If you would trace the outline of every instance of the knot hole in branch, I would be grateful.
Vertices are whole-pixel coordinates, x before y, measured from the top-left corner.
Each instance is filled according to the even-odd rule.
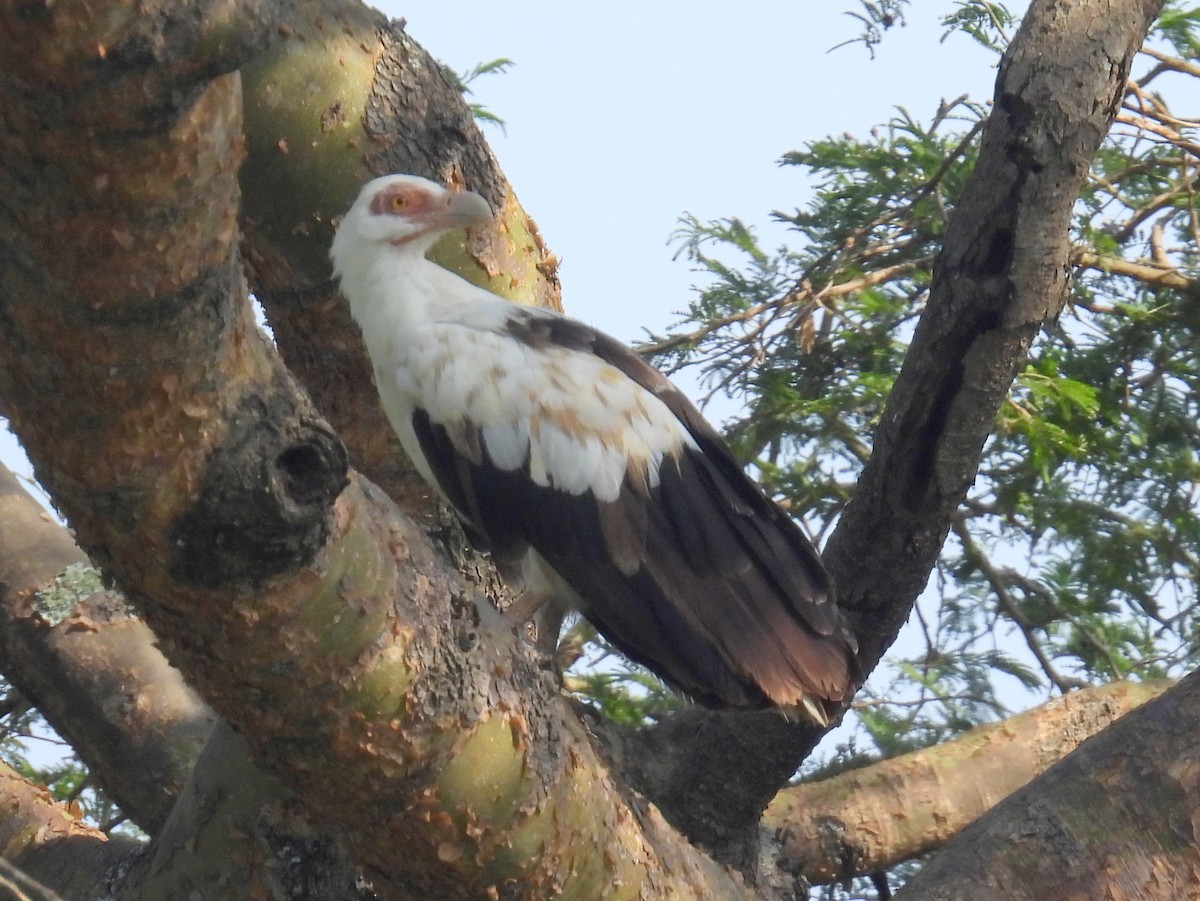
[[[249,397],[229,418],[226,438],[208,457],[195,501],[177,520],[171,534],[176,554],[171,569],[178,580],[208,588],[252,589],[275,575],[310,564],[328,540],[333,502],[347,483],[348,455],[332,429],[311,414],[304,399],[285,389]]]

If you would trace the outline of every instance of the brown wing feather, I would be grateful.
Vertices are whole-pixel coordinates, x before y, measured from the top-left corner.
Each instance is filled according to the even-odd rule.
[[[520,310],[510,322],[510,333],[535,347],[558,346],[596,355],[660,399],[687,429],[701,450],[705,461],[700,473],[710,491],[723,499],[722,518],[732,521],[758,564],[771,572],[781,594],[794,604],[795,611],[817,634],[832,635],[845,627],[836,605],[834,587],[815,548],[791,518],[766,496],[740,466],[725,442],[694,406],[664,375],[621,342],[582,323],[536,310]],[[693,565],[703,568],[709,563],[700,557],[692,556]],[[685,541],[694,537],[686,529],[680,535]]]
[[[817,554],[798,527],[744,474],[719,436],[668,380],[623,345],[581,324],[531,311],[517,310],[510,323],[511,336],[536,347],[559,346],[597,355],[662,400],[687,428],[700,450],[687,449],[661,463],[659,484],[651,488],[641,473],[627,479],[616,501],[602,503],[589,493],[575,495],[534,484],[526,469],[506,471],[494,465],[469,424],[439,425],[419,410],[412,419],[420,444],[443,490],[480,543],[508,563],[530,546],[584,599],[586,616],[619,648],[703,704],[741,708],[799,705],[806,697],[831,708],[851,695],[858,679],[852,644],[833,599],[833,586]]]

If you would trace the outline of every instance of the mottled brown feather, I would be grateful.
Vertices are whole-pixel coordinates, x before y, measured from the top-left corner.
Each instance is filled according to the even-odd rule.
[[[798,705],[806,698],[831,711],[854,692],[858,678],[852,641],[833,600],[833,586],[814,548],[797,526],[743,472],[723,441],[686,398],[631,350],[585,325],[533,311],[514,310],[508,325],[509,335],[535,348],[559,347],[596,355],[662,401],[688,430],[699,449],[683,448],[661,462],[658,484],[652,487],[644,472],[629,473],[615,502],[600,502],[589,492],[575,495],[533,483],[526,468],[507,472],[494,465],[471,423],[436,424],[420,409],[413,417],[414,430],[444,493],[478,542],[508,563],[531,547],[581,596],[585,615],[619,648],[697,700],[710,706],[744,708]]]

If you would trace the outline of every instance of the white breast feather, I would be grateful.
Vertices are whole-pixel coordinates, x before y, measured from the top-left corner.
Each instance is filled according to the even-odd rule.
[[[590,490],[602,501],[616,500],[628,470],[641,471],[650,486],[657,485],[664,457],[696,444],[664,402],[597,356],[554,346],[537,349],[506,332],[514,307],[426,260],[399,260],[388,254],[374,254],[342,267],[343,284],[373,361],[382,404],[404,448],[428,482],[437,485],[410,422],[415,408],[424,409],[435,424],[478,428],[482,432],[484,449],[497,467],[510,471],[528,463],[533,482],[577,494]]]
[[[482,431],[484,449],[497,467],[512,471],[528,462],[534,483],[577,494],[590,490],[602,501],[616,500],[629,467],[640,468],[652,486],[658,483],[658,468],[665,455],[696,444],[664,403],[603,360],[585,353],[558,348],[534,348],[505,333],[478,329],[475,323],[443,322],[426,323],[396,351],[392,372],[379,374],[391,382],[402,403],[392,402],[382,390],[388,415],[410,417],[415,406],[425,410],[433,423],[445,425],[465,421]],[[412,431],[393,421],[403,443]]]
[[[525,422],[500,422],[482,429],[483,440],[485,448],[495,465],[506,472],[519,468],[529,455],[529,435]]]

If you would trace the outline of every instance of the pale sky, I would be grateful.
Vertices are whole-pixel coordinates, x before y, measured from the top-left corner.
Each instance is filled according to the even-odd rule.
[[[856,0],[761,0],[738,4],[701,0],[583,4],[528,0],[524,3],[399,1],[380,5],[389,15],[406,17],[408,34],[457,72],[503,56],[516,63],[506,74],[484,76],[473,85],[471,98],[506,120],[506,131],[484,125],[485,135],[519,197],[560,261],[566,311],[630,343],[642,339],[644,327],[661,332],[687,304],[695,277],[667,244],[683,212],[704,220],[735,216],[756,226],[772,248],[786,238],[783,227],[770,223],[771,210],[803,207],[808,195],[801,170],[776,164],[784,153],[826,136],[847,132],[863,136],[903,106],[918,120],[929,121],[943,98],[991,98],[995,57],[959,33],[941,43],[940,17],[954,8],[952,1],[916,3],[905,27],[892,28],[872,60],[861,43],[830,49],[861,34],[860,24],[843,11],[858,8]]]
[[[501,56],[514,60],[513,69],[475,81],[470,98],[505,120],[505,130],[484,124],[484,134],[528,213],[536,220],[550,249],[559,257],[565,311],[631,344],[643,338],[645,329],[661,332],[686,308],[698,277],[668,243],[683,212],[704,220],[734,216],[755,227],[769,249],[787,241],[789,232],[769,215],[805,206],[810,193],[801,169],[777,165],[783,154],[830,135],[866,136],[904,107],[917,120],[928,124],[942,101],[965,95],[980,103],[991,99],[998,58],[962,34],[944,37],[940,19],[957,7],[951,0],[914,3],[906,24],[889,30],[873,59],[861,43],[831,49],[861,34],[861,25],[844,11],[860,8],[851,0],[761,0],[737,5],[710,0],[574,4],[536,0],[520,3],[418,1],[380,5],[389,15],[406,17],[408,33],[438,59],[458,72]],[[924,639],[911,621],[891,652],[899,658],[924,653]],[[1000,675],[1001,698],[1015,710],[1042,700]],[[696,399],[702,393],[693,379],[683,372],[675,380]],[[849,725],[827,735],[823,748],[847,739]],[[922,605],[936,618],[935,586],[922,597]],[[1004,649],[1020,659],[1028,655],[1018,642],[1007,641]],[[891,676],[885,666],[871,683],[882,688]],[[1028,2],[1017,0],[1009,8],[1022,13]]]

